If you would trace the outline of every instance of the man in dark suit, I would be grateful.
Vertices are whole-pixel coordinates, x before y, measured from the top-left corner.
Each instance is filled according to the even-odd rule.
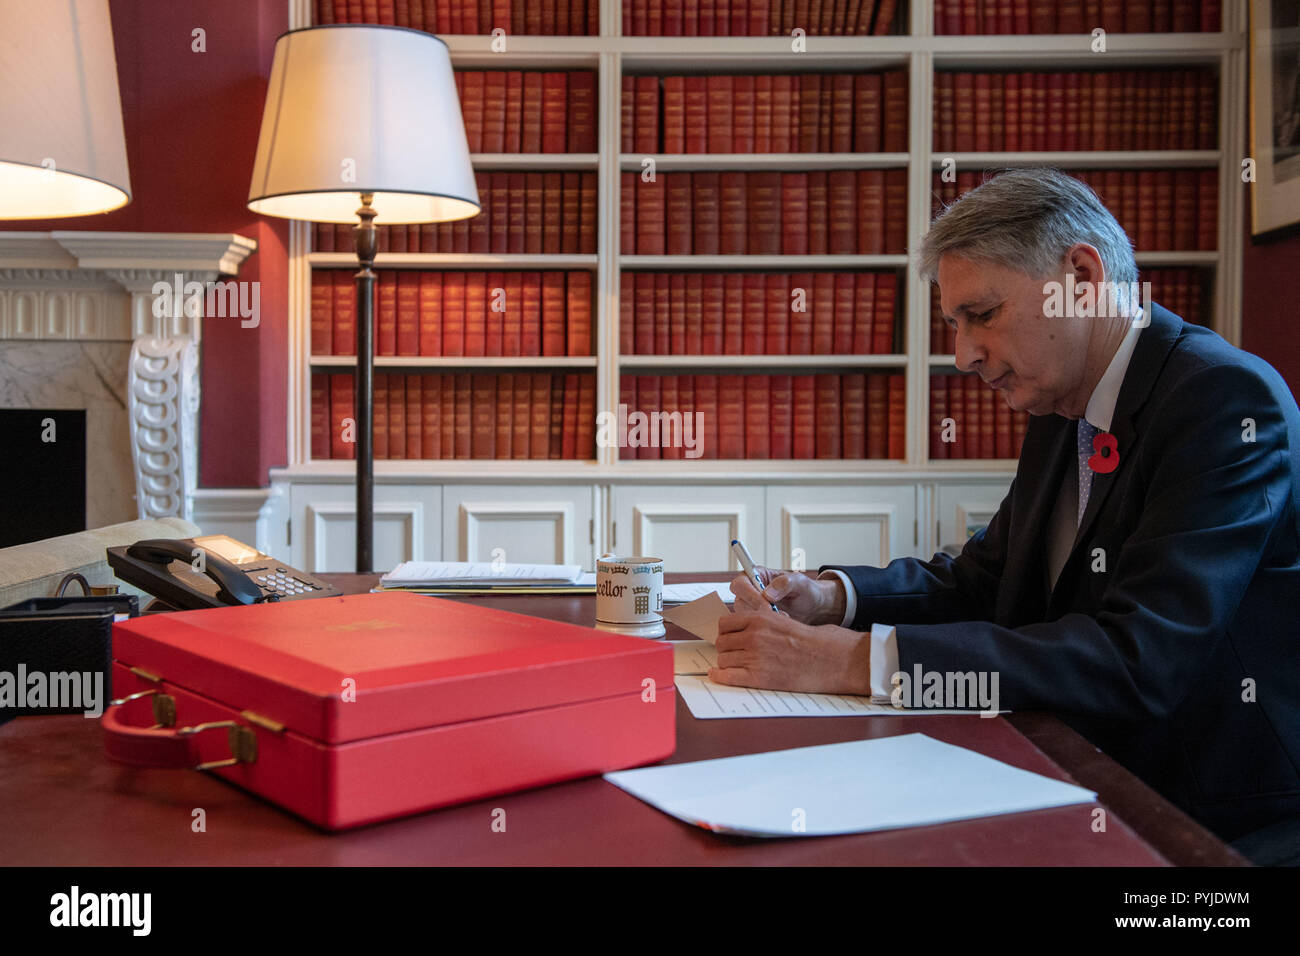
[[[1037,169],[1005,173],[966,195],[935,221],[920,252],[922,273],[939,282],[944,318],[957,329],[956,365],[978,374],[1030,419],[1014,480],[995,517],[954,556],[894,559],[887,567],[822,567],[818,578],[765,570],[762,596],[743,576],[734,582],[738,612],[720,623],[718,682],[797,690],[889,694],[918,672],[996,674],[1001,709],[1051,710],[1198,820],[1260,862],[1300,862],[1300,412],[1286,383],[1267,362],[1135,295],[1136,270],[1128,237],[1089,188],[1060,172]]]

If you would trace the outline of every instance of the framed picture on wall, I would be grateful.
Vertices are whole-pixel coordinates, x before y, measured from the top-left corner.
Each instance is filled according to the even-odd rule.
[[[1300,222],[1300,4],[1293,0],[1250,0],[1250,107],[1251,155],[1255,160],[1255,181],[1251,186],[1252,234],[1257,235]]]

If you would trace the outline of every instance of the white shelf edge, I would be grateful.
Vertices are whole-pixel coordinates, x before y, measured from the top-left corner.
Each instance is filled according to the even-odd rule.
[[[764,256],[760,255],[724,256],[686,255],[679,256],[633,255],[619,255],[619,266],[629,269],[687,269],[710,270],[735,269],[778,269],[783,272],[796,273],[819,269],[860,268],[890,268],[905,267],[909,262],[906,254],[872,255]]]
[[[597,254],[510,254],[402,253],[389,252],[376,254],[375,268],[428,269],[481,269],[495,267],[503,269],[595,269],[598,262]],[[313,252],[308,255],[309,265],[320,268],[355,268],[358,263],[354,252]]]

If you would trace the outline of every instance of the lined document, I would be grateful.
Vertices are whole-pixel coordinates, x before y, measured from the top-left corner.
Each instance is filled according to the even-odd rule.
[[[733,604],[735,596],[730,589],[730,581],[717,583],[687,583],[665,584],[663,590],[663,599],[666,604],[676,604],[690,602],[710,594],[716,594],[721,601],[727,604]]]
[[[903,716],[916,716],[954,714],[975,715],[979,711],[923,708],[897,708],[888,702],[879,702],[868,696],[817,694],[770,690],[717,684],[702,676],[681,675],[675,678],[676,687],[696,719],[768,717]]]
[[[462,585],[504,585],[520,583],[542,585],[578,585],[584,576],[580,565],[517,564],[489,562],[453,562],[409,561],[401,564],[392,571],[381,577],[380,584],[385,587],[408,587]],[[591,577],[594,584],[594,573]]]
[[[671,641],[674,653],[674,675],[706,675],[711,667],[716,666],[717,658],[716,646],[712,643],[702,640],[686,641]]]

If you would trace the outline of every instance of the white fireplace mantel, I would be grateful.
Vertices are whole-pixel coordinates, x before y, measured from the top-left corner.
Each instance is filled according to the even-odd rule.
[[[234,234],[53,231],[49,232],[0,232],[0,343],[11,342],[16,355],[0,367],[20,380],[0,383],[0,393],[26,398],[39,407],[69,407],[27,368],[43,362],[73,383],[63,392],[106,390],[108,401],[88,401],[88,460],[94,460],[95,482],[88,481],[88,518],[128,505],[124,483],[111,480],[113,475],[134,476],[134,509],[140,518],[174,515],[190,519],[197,472],[198,359],[202,298],[193,293],[224,276],[236,276],[242,263],[257,247],[256,241]],[[106,381],[103,364],[110,359],[126,362],[125,381]],[[166,285],[169,294],[155,294],[158,282]],[[96,492],[115,500],[95,501]]]

